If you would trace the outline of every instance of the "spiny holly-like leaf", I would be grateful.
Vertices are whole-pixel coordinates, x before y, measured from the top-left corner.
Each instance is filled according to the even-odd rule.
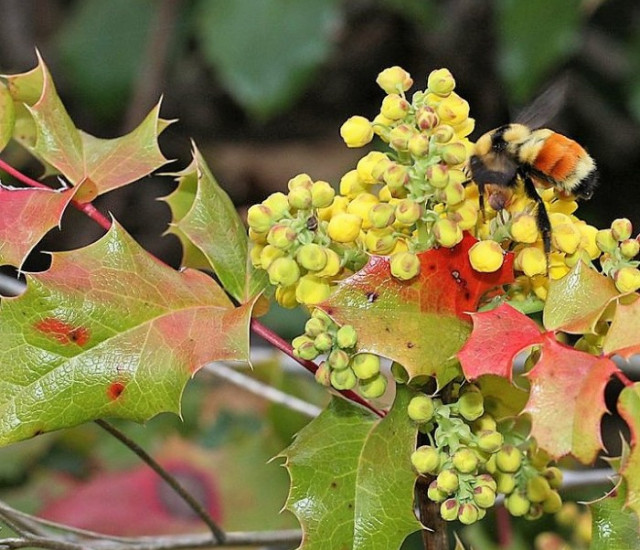
[[[4,149],[9,142],[12,136],[15,122],[15,109],[13,100],[6,86],[0,81],[0,152]]]
[[[611,301],[619,295],[611,278],[603,276],[580,260],[568,274],[560,279],[551,281],[543,315],[543,323],[547,330],[561,330],[565,332],[576,334],[592,333],[598,320]]]
[[[511,380],[512,374],[513,361],[518,353],[527,348],[542,342],[543,336],[537,324],[528,317],[507,304],[502,304],[498,308],[485,312],[472,314],[473,322],[473,329],[472,334],[458,354],[461,365],[466,378],[472,380],[487,374],[494,374]]]
[[[174,271],[147,253],[116,223],[100,241],[80,250],[54,254],[50,271],[29,276],[27,292],[17,298],[2,300],[0,311],[0,444],[21,440],[39,433],[79,424],[98,417],[111,416],[143,421],[162,411],[179,412],[182,390],[188,378],[207,362],[214,360],[248,360],[248,327],[252,303],[236,309],[211,278],[197,271]]]
[[[354,533],[354,517],[356,493],[356,480],[359,456],[367,436],[377,418],[371,413],[341,398],[334,397],[327,409],[298,433],[294,442],[281,454],[286,460],[285,465],[291,477],[291,487],[286,507],[297,516],[303,530],[303,540],[300,548],[304,550],[327,550],[352,548]]]
[[[611,354],[615,353],[627,358],[634,354],[640,353],[640,299],[636,299],[633,303],[629,304],[617,303],[612,322],[603,344],[603,351],[607,354]]]
[[[179,187],[166,199],[172,210],[174,231],[186,246],[185,251],[185,260],[201,261],[203,256],[220,280],[223,286],[233,297],[242,302],[252,298],[263,290],[266,284],[266,273],[255,269],[250,262],[248,254],[248,240],[246,230],[231,200],[215,180],[199,151],[194,147],[193,160],[190,166],[178,175]],[[194,254],[193,246],[200,251],[200,255]]]
[[[283,454],[286,458],[292,481],[287,507],[297,515],[303,527],[303,542],[300,549],[341,550],[345,548],[357,550],[391,550],[399,548],[409,534],[421,528],[413,510],[413,496],[415,477],[409,458],[415,447],[416,430],[406,415],[406,408],[413,393],[405,386],[399,386],[394,404],[389,414],[382,421],[351,404],[334,399],[328,409],[301,431],[296,440]]]
[[[426,375],[436,376],[441,384],[447,383],[449,376],[445,372],[444,364],[456,354],[468,337],[470,329],[468,312],[475,311],[483,294],[489,290],[512,281],[512,255],[507,255],[500,271],[489,274],[476,272],[471,268],[468,258],[468,250],[477,241],[467,234],[462,242],[452,249],[442,248],[431,250],[420,254],[421,270],[419,276],[408,282],[402,282],[391,276],[389,258],[373,256],[364,268],[342,282],[334,294],[319,306],[340,323],[353,325],[357,329],[360,348],[389,358],[402,364],[411,376]]]
[[[69,189],[58,191],[34,188],[20,189],[5,187],[0,184],[0,265],[7,264],[20,267],[28,254],[50,229],[58,225],[65,208],[74,196],[75,190]]]
[[[136,129],[124,136],[113,139],[97,138],[77,129],[56,91],[52,78],[42,58],[38,55],[38,67],[26,73],[7,77],[9,91],[16,102],[27,108],[35,124],[36,136],[35,144],[30,143],[29,139],[20,140],[37,158],[53,167],[74,185],[85,184],[93,189],[92,196],[102,194],[142,178],[167,162],[158,147],[157,136],[170,123],[159,118],[159,103]]]
[[[620,394],[618,402],[618,412],[628,425],[631,433],[631,445],[630,452],[625,459],[620,472],[626,482],[627,494],[625,504],[640,518],[640,436],[640,382],[625,388]]]
[[[416,477],[411,464],[410,457],[415,448],[416,434],[415,426],[409,418],[406,412],[409,401],[414,394],[407,386],[398,385],[395,400],[389,413],[372,429],[367,438],[359,460],[356,488],[354,550],[391,550],[399,548],[408,535],[422,528],[414,513],[413,504],[414,488]]]
[[[536,438],[539,445],[555,458],[571,454],[583,463],[591,463],[603,447],[600,426],[601,418],[607,410],[604,397],[604,389],[609,379],[618,368],[610,359],[597,357],[558,343],[550,333],[546,333],[539,360],[529,374],[531,385],[529,399],[524,410],[531,418],[531,435]]]
[[[624,507],[627,500],[627,483],[621,482],[611,495],[590,505],[592,517],[592,537],[590,550],[626,550],[640,548],[640,522],[634,512]]]

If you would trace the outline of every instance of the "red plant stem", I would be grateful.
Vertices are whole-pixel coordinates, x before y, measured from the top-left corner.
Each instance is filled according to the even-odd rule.
[[[316,373],[318,366],[312,361],[303,359],[295,356],[291,344],[278,335],[263,325],[254,318],[251,322],[251,327],[252,331],[266,340],[278,349],[293,359],[306,369],[312,373]],[[375,408],[371,404],[356,393],[350,390],[342,390],[338,392],[344,397],[349,400],[359,404],[370,410],[380,417],[384,417],[385,413]]]
[[[634,382],[627,377],[621,370],[616,370],[615,373],[616,377],[626,386],[624,387],[629,387],[634,385]]]
[[[110,220],[100,212],[90,203],[82,203],[76,200],[72,200],[71,202],[76,209],[80,210],[106,230],[109,230],[112,224]],[[43,184],[23,174],[8,164],[4,161],[0,159],[0,169],[1,169],[28,186],[43,189],[52,190],[49,186]]]
[[[507,548],[511,546],[513,535],[510,515],[504,505],[496,506],[495,514],[498,542],[499,548]]]

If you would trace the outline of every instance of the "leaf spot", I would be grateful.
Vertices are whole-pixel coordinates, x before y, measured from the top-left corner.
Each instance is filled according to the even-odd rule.
[[[61,344],[67,344],[74,343],[80,346],[84,346],[88,342],[90,335],[90,331],[85,327],[74,327],[68,323],[58,319],[48,317],[36,323],[34,327],[38,330],[50,336]]]
[[[378,299],[379,295],[378,293],[374,291],[371,291],[366,293],[366,296],[369,303],[373,303],[374,302]]]
[[[107,390],[107,394],[110,400],[115,400],[119,398],[125,389],[125,384],[122,382],[114,382],[109,385]]]
[[[416,345],[412,342],[407,342],[406,346],[407,346],[408,349],[411,349]]]

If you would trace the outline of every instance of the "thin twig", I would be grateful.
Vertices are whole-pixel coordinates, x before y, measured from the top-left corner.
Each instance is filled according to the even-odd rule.
[[[18,537],[14,538],[0,539],[0,548],[5,549],[38,548],[53,550],[92,550],[90,547],[80,544],[52,538],[44,537],[29,536],[27,537]]]
[[[95,422],[101,427],[119,440],[131,450],[158,474],[191,508],[203,521],[209,528],[218,542],[224,542],[226,537],[224,531],[217,525],[204,508],[182,485],[150,455],[135,442],[111,424],[104,420],[98,418]]]
[[[310,372],[315,373],[319,367],[312,361],[303,359],[295,356],[291,344],[253,318],[251,321],[251,329],[260,336],[289,356]],[[384,417],[385,413],[376,408],[356,393],[350,390],[341,390],[338,393],[348,400],[352,401],[363,406],[373,412],[380,417]]]
[[[321,413],[322,409],[314,405],[249,376],[220,362],[215,362],[205,366],[206,372],[238,386],[242,389],[268,400],[286,407],[292,410],[313,418],[317,416]]]

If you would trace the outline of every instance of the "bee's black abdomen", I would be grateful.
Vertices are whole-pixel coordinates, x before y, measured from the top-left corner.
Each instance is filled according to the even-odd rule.
[[[586,199],[590,199],[599,182],[599,174],[595,166],[586,176],[582,178],[573,190],[573,194],[580,198]]]

